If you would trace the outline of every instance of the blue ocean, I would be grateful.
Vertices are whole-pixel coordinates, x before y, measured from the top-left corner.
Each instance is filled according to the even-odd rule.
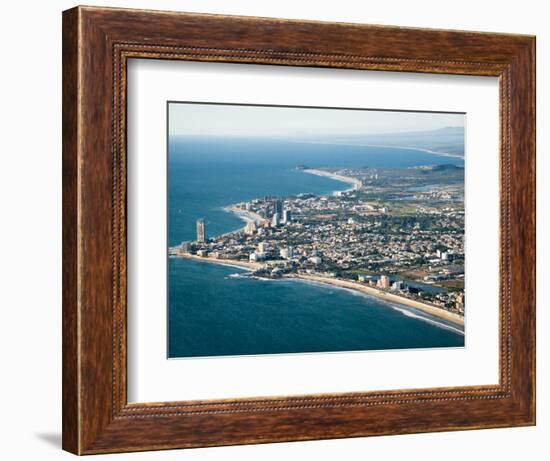
[[[169,358],[216,356],[442,347],[459,347],[464,345],[464,334],[451,325],[410,308],[389,304],[376,298],[329,286],[294,280],[262,280],[234,276],[244,269],[175,258],[169,258],[169,303],[168,354]],[[348,184],[304,173],[296,168],[297,164],[312,167],[404,167],[448,163],[464,165],[462,158],[444,157],[419,150],[342,145],[304,143],[293,140],[241,138],[215,138],[171,137],[169,141],[168,166],[169,246],[195,239],[195,221],[204,218],[207,238],[243,227],[243,222],[234,215],[225,211],[224,207],[239,202],[269,195],[286,196],[302,193],[326,194],[348,188]]]

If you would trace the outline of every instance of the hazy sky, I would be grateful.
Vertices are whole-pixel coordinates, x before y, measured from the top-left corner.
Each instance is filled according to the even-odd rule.
[[[169,135],[180,135],[205,136],[211,135],[224,136],[313,136],[337,134],[370,134],[429,130],[452,126],[464,126],[464,115],[435,113],[332,109],[287,108],[281,107],[203,104],[187,103],[169,103]]]

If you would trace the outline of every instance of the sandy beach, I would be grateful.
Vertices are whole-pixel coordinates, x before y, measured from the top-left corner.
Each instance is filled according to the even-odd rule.
[[[243,268],[251,271],[263,268],[265,264],[243,261],[226,260],[213,258],[199,256],[192,254],[182,252],[171,256],[195,260],[205,262],[218,264],[232,267]]]
[[[249,222],[253,222],[260,223],[266,219],[257,213],[248,210],[244,210],[234,205],[231,205],[224,208],[225,211],[234,213],[235,214],[244,221],[248,223]]]
[[[352,186],[349,190],[358,190],[362,184],[360,180],[355,178],[350,177],[341,175],[331,172],[322,170],[312,169],[305,169],[301,171],[306,173],[315,175],[325,177],[350,184]]]
[[[366,144],[362,143],[360,144],[340,142],[332,142],[312,141],[307,144],[325,144],[350,146],[369,147],[392,148],[411,150],[415,150],[424,152],[445,157],[450,157],[464,159],[464,155],[457,154],[455,153],[436,151],[419,147],[410,146],[390,145],[370,144]]]
[[[414,308],[462,327],[464,326],[464,317],[435,306],[388,292],[357,282],[309,274],[293,274],[284,276],[286,278],[292,278],[326,284],[357,291],[394,303]],[[173,256],[205,262],[246,269],[252,271],[265,267],[266,264],[242,261],[226,260],[199,256],[188,253],[181,253]]]
[[[390,302],[399,304],[414,308],[453,323],[462,327],[464,326],[464,317],[435,306],[394,294],[390,293],[356,282],[308,274],[300,274],[292,277],[306,280],[332,285],[357,291],[385,300]]]
[[[314,169],[304,169],[303,172],[318,176],[327,177],[334,180],[346,183],[351,185],[351,188],[347,189],[347,191],[357,190],[361,188],[362,184],[360,180],[355,178],[340,175],[332,172]],[[257,213],[249,210],[245,210],[234,205],[231,205],[224,208],[224,210],[235,214],[246,223],[253,222],[260,224],[267,219]],[[244,226],[243,228],[223,234],[221,235],[229,235],[244,229],[246,228]]]
[[[463,155],[446,152],[436,151],[418,147],[406,146],[379,145],[373,144],[360,144],[360,146],[369,147],[393,148],[409,150],[415,150],[437,155],[444,157],[448,157],[464,159]]]
[[[230,212],[235,214],[242,220],[246,223],[254,222],[258,225],[261,225],[262,222],[265,221],[265,218],[255,212],[241,209],[234,205],[231,205],[224,208],[225,211]],[[242,228],[222,234],[222,236],[229,235],[233,234],[240,231],[245,231],[246,225],[242,227]]]

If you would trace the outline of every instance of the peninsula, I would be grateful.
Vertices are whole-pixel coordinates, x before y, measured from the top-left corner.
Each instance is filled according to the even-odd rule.
[[[304,173],[323,176],[349,184],[351,188],[328,195],[300,194],[288,197],[264,197],[228,206],[224,210],[237,214],[245,223],[244,227],[212,238],[205,238],[205,221],[197,222],[197,238],[169,249],[169,255],[238,267],[246,269],[250,277],[297,279],[332,285],[352,290],[422,311],[464,328],[464,168],[445,164],[426,167],[377,169],[368,167],[347,169],[296,167]]]

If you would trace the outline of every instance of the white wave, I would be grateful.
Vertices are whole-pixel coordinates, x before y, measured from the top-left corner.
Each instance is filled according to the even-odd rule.
[[[464,335],[464,331],[446,323],[441,322],[429,317],[422,315],[420,315],[408,309],[403,308],[390,304],[391,308],[398,311],[404,315],[408,317],[414,318],[437,326],[440,328],[447,329],[455,332],[459,334]]]

